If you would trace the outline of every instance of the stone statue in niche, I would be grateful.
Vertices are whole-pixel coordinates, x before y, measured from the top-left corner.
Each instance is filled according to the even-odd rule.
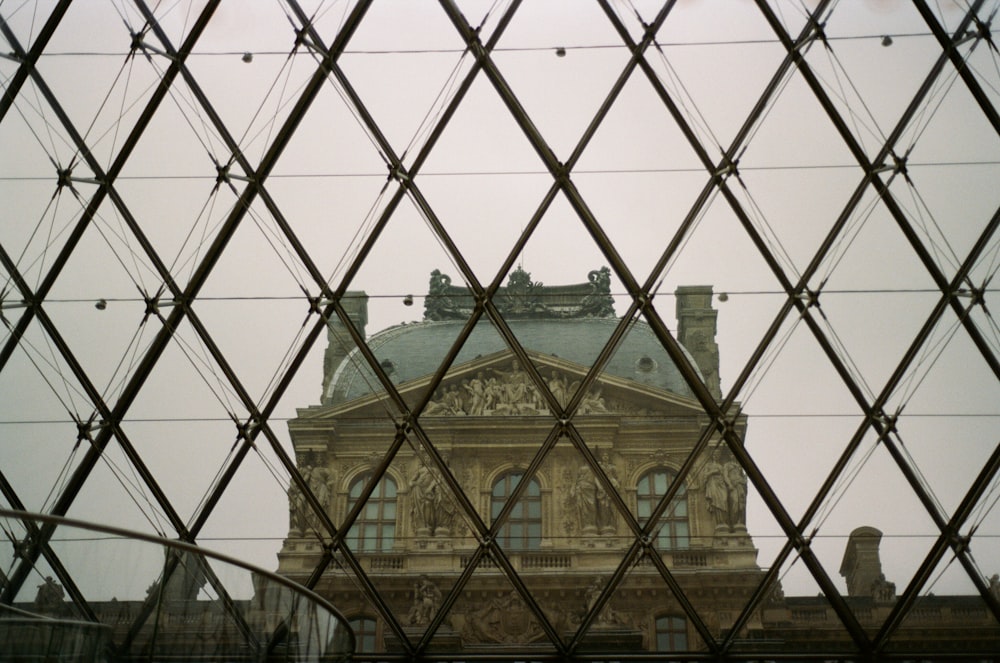
[[[606,535],[615,534],[617,523],[617,514],[612,499],[589,466],[584,463],[578,470],[569,487],[568,504],[576,514],[579,530],[584,536],[599,534]],[[612,463],[609,455],[605,451],[599,462],[612,485],[617,491],[619,487],[619,481],[616,467]]]
[[[451,502],[444,495],[444,489],[427,465],[423,461],[419,462],[410,479],[410,492],[411,514],[413,521],[416,536],[446,536],[450,533],[452,522],[454,518],[454,509]]]
[[[729,493],[721,464],[719,460],[719,452],[716,450],[702,468],[705,502],[717,528],[729,529]]]
[[[599,487],[591,469],[586,465],[581,465],[574,482],[570,487],[570,497],[574,505],[581,533],[586,536],[596,534],[598,530],[598,493]]]
[[[747,479],[742,467],[732,458],[723,461],[717,448],[706,463],[700,469],[700,479],[703,487],[705,503],[718,531],[746,530],[746,513]]]
[[[442,599],[442,594],[439,588],[425,575],[421,575],[414,586],[413,595],[413,603],[407,617],[408,625],[423,626],[429,624],[439,609]]]
[[[617,513],[612,499],[602,487],[599,493],[598,512],[598,527],[601,534],[615,534],[617,521]],[[599,463],[601,468],[605,473],[613,489],[620,492],[620,483],[617,470],[608,452],[604,451],[600,457]]]
[[[731,460],[724,465],[724,472],[728,489],[730,524],[734,529],[742,526],[745,530],[746,519],[747,478],[739,464]]]
[[[319,518],[312,509],[296,483],[292,480],[288,490],[290,513],[290,528],[294,533],[303,534],[319,527]],[[333,477],[327,467],[303,465],[300,470],[303,479],[324,511],[328,510],[331,503],[332,492],[329,485]]]

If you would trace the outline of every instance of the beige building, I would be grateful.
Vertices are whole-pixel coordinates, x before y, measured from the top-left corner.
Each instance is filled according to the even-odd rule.
[[[365,359],[342,323],[331,324],[321,404],[301,409],[289,425],[298,464],[318,502],[351,551],[326,554],[336,546],[295,487],[290,492],[290,526],[279,555],[279,573],[309,584],[343,610],[356,630],[362,652],[403,652],[405,638],[415,651],[433,653],[556,652],[555,641],[576,652],[707,651],[706,639],[730,639],[745,651],[849,651],[853,643],[825,597],[784,597],[779,584],[766,587],[746,518],[747,477],[724,442],[709,430],[709,418],[651,326],[640,320],[623,327],[612,306],[607,269],[591,272],[585,284],[543,287],[518,268],[494,299],[506,323],[497,327],[485,316],[467,330],[474,303],[468,292],[437,271],[432,274],[423,321],[389,328],[364,338],[373,356]],[[865,627],[877,628],[890,612],[897,596],[880,569],[877,529],[861,528],[852,536],[841,570],[849,589],[845,600]],[[710,286],[677,289],[675,335],[688,362],[715,398],[720,397],[716,315]],[[972,609],[955,597],[915,612],[948,627],[934,635],[983,652],[1000,643],[996,624],[980,599]],[[367,297],[353,292],[348,310],[358,335],[366,335]],[[927,630],[911,621],[904,632],[921,639]],[[740,417],[736,433],[743,440],[748,422]],[[399,415],[406,408],[418,413],[411,421]],[[604,348],[622,333],[613,353]],[[383,385],[392,382],[401,403]]]
[[[433,274],[423,322],[392,327],[367,338],[367,344],[410,408],[427,400],[419,419],[421,432],[402,437],[386,411],[388,398],[339,325],[331,328],[322,404],[300,410],[290,427],[298,462],[336,525],[358,511],[345,541],[408,638],[419,640],[433,626],[432,648],[449,650],[544,643],[551,632],[569,642],[590,617],[585,642],[634,650],[699,648],[684,611],[656,567],[659,560],[671,570],[687,600],[706,613],[708,626],[717,632],[736,617],[762,577],[745,523],[747,481],[723,444],[710,439],[667,505],[659,504],[704,433],[709,420],[648,324],[635,322],[576,405],[571,428],[562,426],[498,329],[484,318],[477,324],[432,393],[427,393],[436,369],[472,313],[468,292]],[[606,269],[592,272],[586,284],[544,288],[519,269],[496,298],[511,332],[525,350],[532,369],[562,406],[569,405],[620,322],[612,309]],[[718,396],[719,372],[711,288],[694,286],[677,291],[678,337],[687,347],[687,357]],[[316,588],[335,599],[375,649],[393,648],[394,634],[346,572],[326,574]],[[300,509],[293,489],[290,530],[280,554],[279,572],[306,580],[321,559],[308,509]],[[484,553],[468,508],[487,526],[503,514],[504,522],[494,531],[496,554]],[[588,613],[615,572],[626,575],[596,615]],[[637,531],[653,514],[657,519],[647,529],[657,561],[643,555]],[[547,619],[539,621],[507,572],[512,570]],[[419,439],[428,440],[452,475],[445,479]],[[357,295],[351,318],[364,330],[366,298]],[[469,502],[463,505],[450,485],[453,480]],[[399,449],[387,464],[386,453],[395,439]],[[363,493],[371,493],[363,509],[354,508]],[[371,478],[385,472],[374,487]]]

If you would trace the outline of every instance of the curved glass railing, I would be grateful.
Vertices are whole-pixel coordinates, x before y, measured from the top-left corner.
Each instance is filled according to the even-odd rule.
[[[0,509],[1,536],[7,544],[0,549],[0,660],[88,663],[171,662],[266,662],[300,663],[348,661],[354,650],[354,636],[344,617],[326,600],[294,582],[227,556],[180,542],[111,527],[39,514]]]

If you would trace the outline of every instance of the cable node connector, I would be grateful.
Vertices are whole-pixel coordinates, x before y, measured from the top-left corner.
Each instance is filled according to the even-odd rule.
[[[402,184],[408,184],[410,180],[409,176],[401,164],[388,164],[389,173],[387,177],[388,180],[394,180]]]

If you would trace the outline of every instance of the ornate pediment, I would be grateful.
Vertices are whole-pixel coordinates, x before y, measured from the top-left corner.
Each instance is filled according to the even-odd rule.
[[[510,352],[504,351],[454,366],[434,392],[422,413],[421,417],[463,417],[542,416],[551,414],[545,398],[532,379]],[[583,396],[574,416],[609,415],[642,416],[691,416],[704,412],[696,401],[655,387],[617,376],[603,375],[594,382]],[[565,406],[578,392],[587,372],[584,367],[554,356],[542,355],[528,351],[532,364],[557,400]],[[377,397],[369,395],[334,407],[311,408],[307,411],[300,411],[300,418],[332,418],[363,415],[368,410],[385,413]],[[426,393],[431,375],[397,385],[399,390],[407,402],[416,403]]]

